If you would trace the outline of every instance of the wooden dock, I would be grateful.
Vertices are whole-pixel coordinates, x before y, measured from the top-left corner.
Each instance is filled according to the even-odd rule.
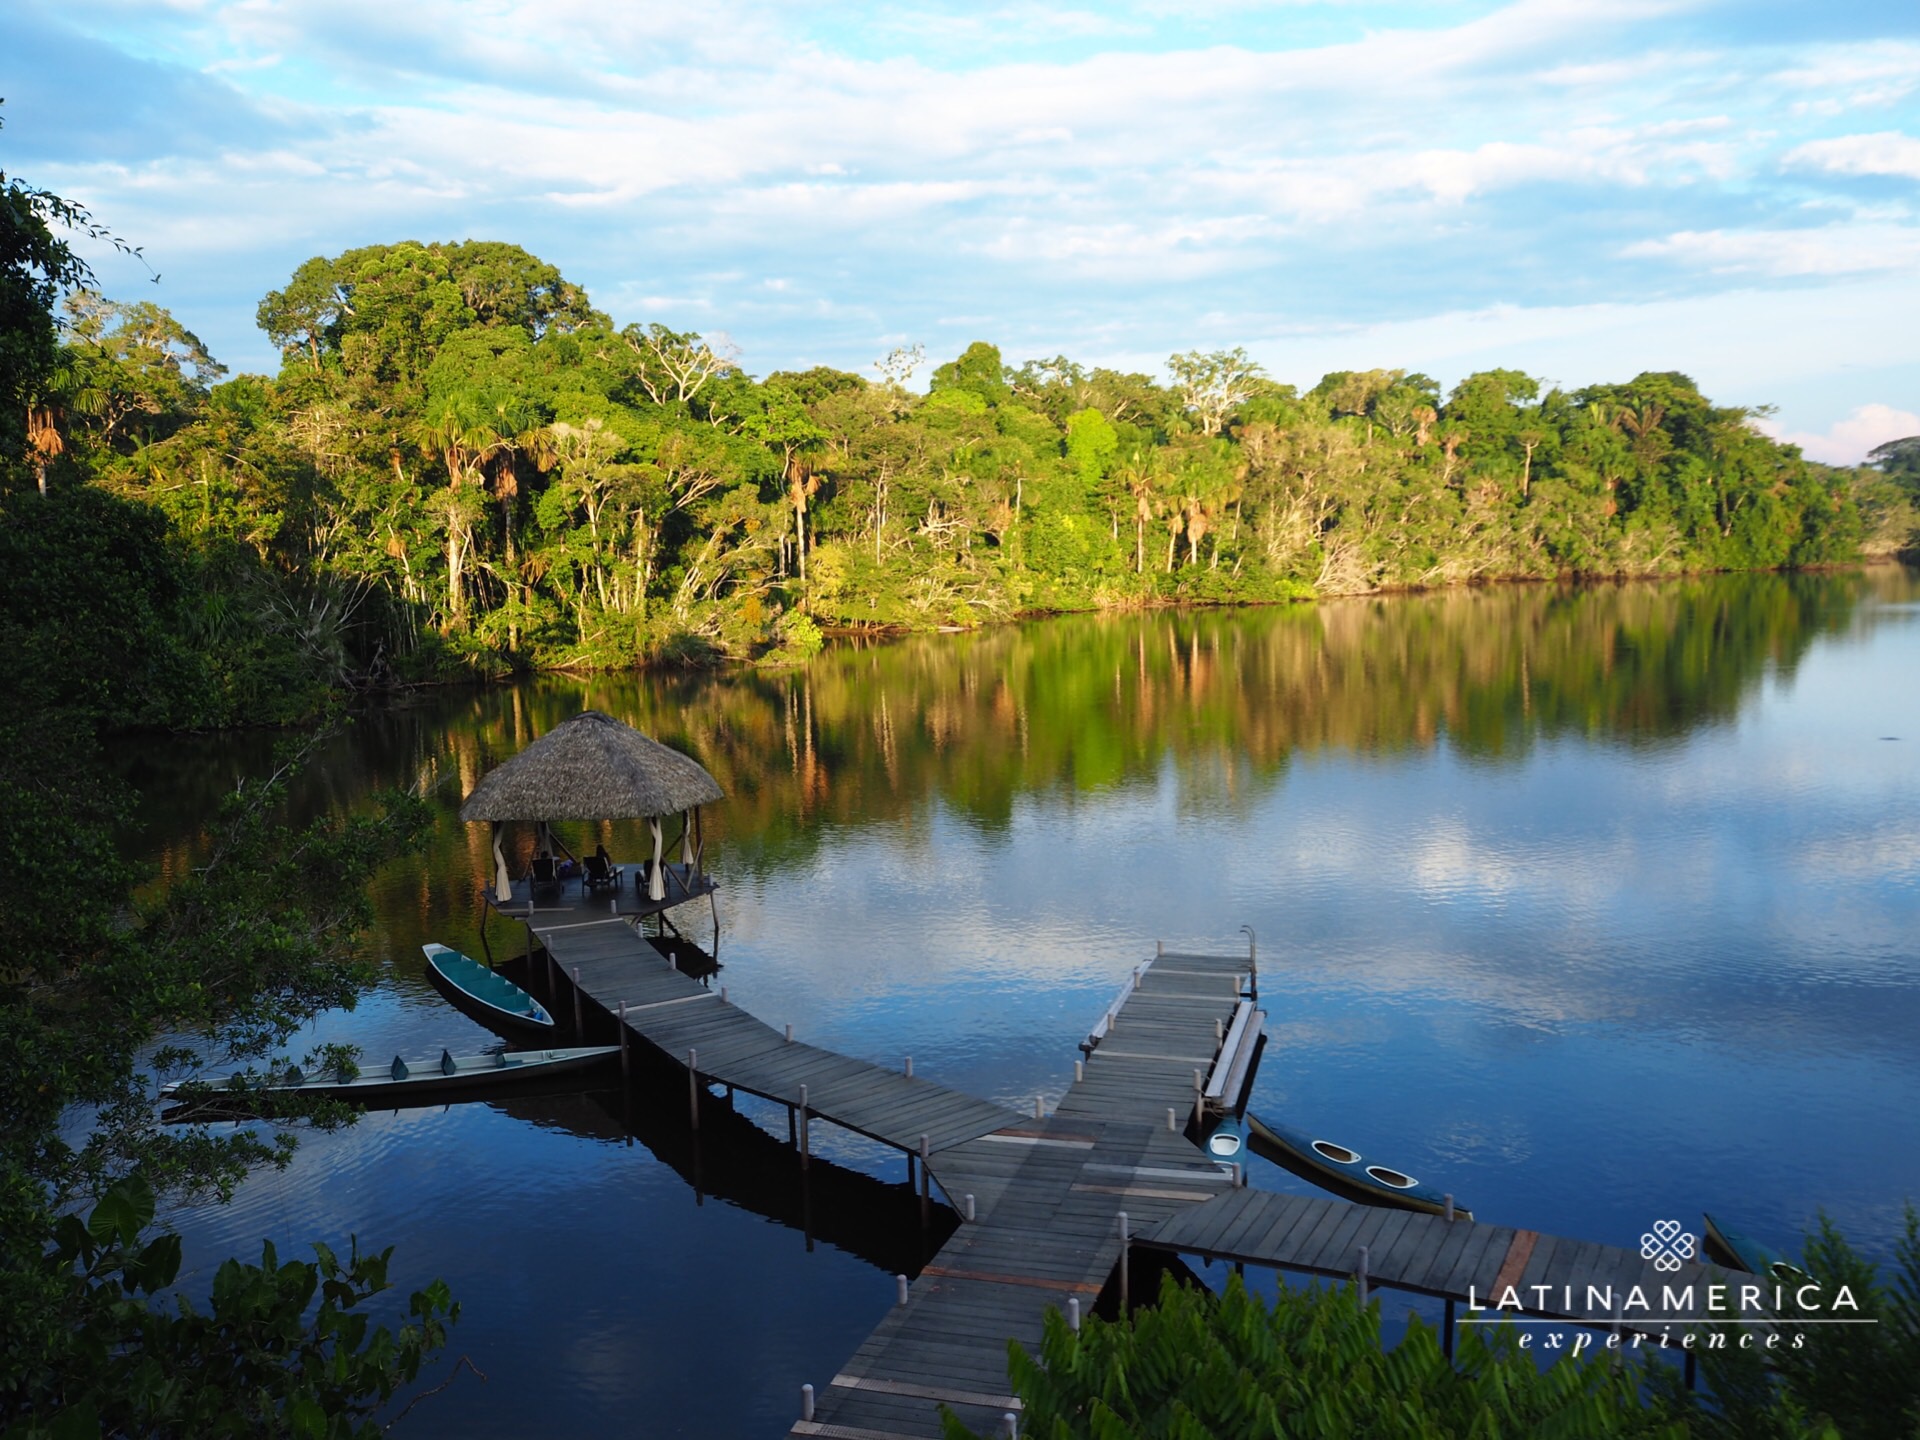
[[[709,1086],[720,1084],[787,1106],[804,1156],[811,1123],[828,1121],[916,1157],[923,1204],[941,1196],[962,1223],[841,1371],[816,1389],[812,1410],[790,1433],[853,1440],[919,1440],[941,1434],[940,1406],[948,1406],[977,1429],[996,1428],[1020,1403],[1007,1392],[1008,1342],[1038,1345],[1046,1310],[1077,1303],[1087,1312],[1107,1287],[1123,1251],[1121,1215],[1131,1230],[1149,1227],[1232,1191],[1238,1178],[1207,1159],[1187,1134],[1210,1115],[1236,1107],[1252,1079],[1263,1018],[1250,1000],[1252,957],[1159,954],[1140,965],[1083,1046],[1074,1082],[1053,1115],[1024,1115],[909,1074],[806,1044],[761,1021],[664,959],[637,930],[627,901],[583,895],[526,913],[524,897],[496,908],[524,924],[543,949],[558,1008],[568,983],[581,1021],[590,1007],[622,1025],[627,1046],[643,1043],[687,1068],[694,1124]]]
[[[1213,1117],[1242,1108],[1258,1063],[1264,1024],[1251,957],[1162,952],[1141,964],[1083,1042],[1074,1082],[1051,1115],[1024,1114],[888,1067],[811,1046],[767,1025],[662,957],[615,901],[583,900],[516,916],[545,949],[550,980],[573,984],[578,1016],[590,1006],[624,1025],[624,1044],[644,1044],[687,1069],[693,1121],[715,1083],[787,1106],[804,1158],[812,1122],[827,1121],[917,1157],[923,1207],[940,1198],[962,1222],[847,1363],[814,1392],[789,1434],[843,1440],[927,1440],[940,1435],[943,1405],[977,1432],[995,1432],[1021,1408],[1006,1379],[1009,1342],[1037,1349],[1048,1309],[1088,1311],[1120,1274],[1127,1246],[1337,1278],[1365,1275],[1365,1283],[1446,1299],[1449,1345],[1459,1302],[1491,1307],[1517,1295],[1525,1316],[1654,1335],[1671,1326],[1728,1317],[1709,1309],[1707,1286],[1763,1285],[1758,1278],[1687,1262],[1669,1271],[1639,1252],[1472,1221],[1248,1189],[1197,1147]]]
[[[1131,1227],[1151,1226],[1232,1191],[1236,1178],[1206,1158],[1185,1133],[1196,1093],[1232,1072],[1239,1053],[1225,1049],[1239,1018],[1239,1045],[1257,1044],[1258,1029],[1243,988],[1251,973],[1249,958],[1162,955],[1137,970],[1088,1043],[1076,1080],[1051,1117],[1020,1121],[934,1150],[928,1169],[964,1222],[861,1348],[816,1396],[814,1415],[796,1422],[790,1434],[860,1440],[939,1436],[942,1404],[976,1430],[993,1430],[1021,1404],[1006,1391],[1009,1341],[1037,1348],[1047,1309],[1090,1308],[1110,1283],[1122,1253],[1121,1214]]]
[[[1141,1247],[1333,1278],[1365,1278],[1367,1283],[1445,1299],[1450,1333],[1457,1304],[1477,1305],[1469,1320],[1525,1317],[1529,1322],[1556,1321],[1658,1337],[1677,1326],[1726,1321],[1740,1310],[1739,1288],[1758,1287],[1761,1296],[1772,1297],[1774,1281],[1685,1260],[1667,1269],[1640,1249],[1624,1249],[1521,1229],[1317,1198],[1241,1189],[1168,1217],[1136,1238]],[[1717,1285],[1726,1303],[1716,1310],[1709,1302]]]

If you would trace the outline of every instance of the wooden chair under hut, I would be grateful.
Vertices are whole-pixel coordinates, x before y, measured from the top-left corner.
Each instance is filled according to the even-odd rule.
[[[494,875],[482,893],[489,906],[503,915],[530,920],[537,910],[550,918],[556,911],[578,909],[596,918],[657,916],[661,926],[679,936],[665,912],[704,895],[713,911],[715,953],[719,942],[715,882],[704,871],[700,807],[724,798],[722,788],[699,763],[603,712],[590,710],[562,723],[482,778],[460,809],[462,821],[490,823]],[[601,849],[564,875],[555,858],[556,851],[572,856],[553,828],[555,822],[645,819],[651,836],[651,856],[623,862]],[[513,875],[503,843],[504,827],[511,822],[534,826],[533,862],[524,876]],[[678,861],[667,859],[671,844],[679,847]],[[629,872],[635,878],[630,892],[621,878]],[[680,833],[668,838],[677,817]]]

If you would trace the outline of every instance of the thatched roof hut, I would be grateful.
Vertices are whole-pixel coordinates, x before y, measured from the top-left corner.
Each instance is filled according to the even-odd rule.
[[[725,798],[721,787],[699,763],[602,712],[589,710],[561,724],[482,778],[459,811],[464,821],[533,821],[655,818],[686,811]]]

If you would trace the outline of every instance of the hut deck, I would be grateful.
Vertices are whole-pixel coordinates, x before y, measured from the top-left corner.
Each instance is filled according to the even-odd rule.
[[[619,872],[617,884],[590,890],[579,872],[562,880],[536,884],[525,876],[511,881],[511,898],[501,902],[490,889],[485,891],[487,903],[501,915],[533,924],[562,924],[572,920],[654,915],[687,902],[704,898],[718,889],[717,882],[694,867],[676,862],[662,863],[664,899],[655,901],[648,894],[648,861],[613,861]]]
[[[1672,1325],[1727,1319],[1741,1286],[1758,1286],[1770,1296],[1773,1283],[1751,1275],[1690,1262],[1665,1271],[1637,1250],[1620,1249],[1525,1230],[1342,1201],[1240,1189],[1173,1214],[1135,1237],[1140,1245],[1185,1254],[1340,1278],[1356,1274],[1361,1246],[1366,1248],[1369,1283],[1494,1309],[1511,1286],[1529,1318],[1605,1326],[1617,1318],[1623,1330],[1656,1336]],[[1726,1286],[1727,1305],[1713,1312],[1708,1303],[1711,1285]],[[1637,1307],[1626,1298],[1637,1289],[1647,1303]]]

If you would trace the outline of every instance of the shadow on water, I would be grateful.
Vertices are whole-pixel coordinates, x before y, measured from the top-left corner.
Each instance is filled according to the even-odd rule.
[[[690,1127],[685,1100],[685,1072],[667,1062],[652,1057],[637,1063],[632,1086],[520,1095],[485,1102],[516,1120],[594,1140],[640,1144],[678,1175],[702,1202],[711,1198],[750,1212],[806,1236],[808,1247],[824,1242],[889,1274],[915,1275],[958,1227],[948,1207],[934,1203],[925,1229],[917,1196],[906,1184],[887,1182],[814,1155],[803,1168],[797,1151],[736,1110],[729,1096],[707,1092],[702,1096],[700,1129]]]

